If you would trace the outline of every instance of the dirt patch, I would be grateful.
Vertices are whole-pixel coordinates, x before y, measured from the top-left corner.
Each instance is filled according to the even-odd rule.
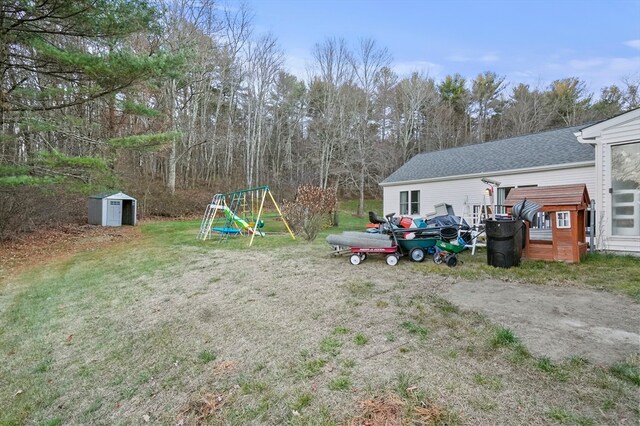
[[[556,360],[572,356],[580,356],[595,362],[608,364],[622,360],[631,354],[640,353],[640,305],[626,297],[608,293],[575,288],[544,286],[487,280],[480,282],[458,282],[442,291],[443,296],[461,308],[481,312],[493,321],[511,329],[535,356],[547,356]]]

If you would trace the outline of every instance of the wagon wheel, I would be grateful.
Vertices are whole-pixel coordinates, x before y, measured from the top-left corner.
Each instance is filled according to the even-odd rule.
[[[358,254],[354,254],[350,256],[349,260],[352,265],[356,265],[360,264],[362,260],[360,255]]]
[[[457,264],[457,257],[455,254],[446,257],[446,263],[448,267],[455,267]]]
[[[367,254],[365,253],[360,253],[360,255],[361,261],[362,261],[366,260],[367,256]]]
[[[425,253],[423,249],[421,248],[415,248],[410,251],[410,259],[415,262],[422,262],[425,258]]]
[[[386,263],[390,266],[395,266],[398,262],[398,257],[394,254],[388,254],[386,258]]]
[[[444,259],[440,252],[436,252],[433,257],[433,261],[437,264],[442,264]]]

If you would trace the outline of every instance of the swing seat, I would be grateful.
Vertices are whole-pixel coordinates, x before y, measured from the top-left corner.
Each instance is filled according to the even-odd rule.
[[[221,233],[226,234],[239,234],[240,232],[240,230],[232,228],[215,227],[211,230]]]

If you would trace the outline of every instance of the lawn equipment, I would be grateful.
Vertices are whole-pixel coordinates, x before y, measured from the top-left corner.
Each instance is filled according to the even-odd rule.
[[[363,232],[344,232],[339,235],[331,235],[327,236],[327,241],[334,249],[334,255],[338,255],[350,253],[349,262],[356,266],[366,259],[368,254],[382,254],[386,255],[386,263],[391,266],[395,266],[398,262],[399,258],[404,255],[396,237],[395,233]],[[391,230],[390,218],[396,213],[391,213],[383,219],[376,217],[374,223],[381,225],[387,225]]]

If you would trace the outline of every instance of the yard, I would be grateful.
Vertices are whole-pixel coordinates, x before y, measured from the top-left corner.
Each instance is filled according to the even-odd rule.
[[[640,359],[638,351],[640,260],[596,255],[579,265],[524,263],[522,267],[503,271],[487,267],[485,253],[461,255],[462,264],[452,269],[429,262],[414,264],[403,258],[395,268],[372,256],[357,267],[331,255],[322,235],[313,243],[269,235],[246,248],[246,240],[236,239],[224,243],[196,241],[199,222],[151,222],[136,228],[75,239],[75,252],[0,273],[0,424],[291,424],[296,425],[371,424],[637,424],[639,420]],[[367,221],[344,215],[340,229],[360,227]],[[523,312],[531,321],[521,321]]]

